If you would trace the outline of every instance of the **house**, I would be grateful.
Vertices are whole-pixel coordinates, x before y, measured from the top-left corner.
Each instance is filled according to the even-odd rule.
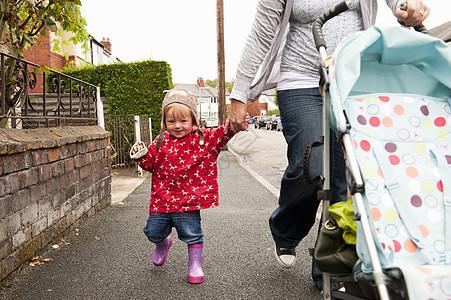
[[[76,66],[80,66],[88,64],[96,66],[103,64],[108,64],[121,62],[120,60],[112,55],[112,46],[110,40],[105,38],[101,41],[96,40],[95,38],[91,36],[88,45],[89,50],[85,53],[80,44],[76,45],[72,43],[62,46],[62,53],[58,53],[52,52],[52,41],[57,38],[64,40],[68,40],[70,37],[70,33],[64,31],[61,37],[58,37],[53,33],[47,30],[47,37],[39,36],[39,40],[43,43],[39,46],[38,42],[24,50],[24,59],[35,64],[45,66],[51,69],[61,70],[70,62],[74,62]],[[37,77],[37,86],[30,92],[35,93],[41,93],[43,85],[41,70]],[[68,59],[63,55],[64,53],[68,55]]]
[[[276,91],[275,89],[271,89],[262,92],[258,100],[260,104],[266,104],[266,111],[265,113],[261,112],[260,115],[266,114],[269,112],[267,111],[278,109],[278,105],[275,102],[276,95]]]
[[[219,117],[218,93],[216,88],[205,85],[202,77],[198,77],[196,84],[188,84],[176,83],[174,88],[182,88],[187,90],[197,99],[198,103],[198,107],[197,107],[200,118],[203,122],[207,117]]]

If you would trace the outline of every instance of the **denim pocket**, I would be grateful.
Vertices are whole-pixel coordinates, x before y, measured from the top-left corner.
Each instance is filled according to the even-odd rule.
[[[177,213],[181,216],[185,218],[190,218],[198,214],[200,212],[196,210],[195,211],[179,212]]]
[[[161,213],[151,212],[150,211],[149,216],[150,218],[154,218],[158,217]]]

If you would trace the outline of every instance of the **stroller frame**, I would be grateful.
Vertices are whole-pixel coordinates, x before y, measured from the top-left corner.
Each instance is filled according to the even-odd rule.
[[[365,185],[354,150],[353,141],[350,134],[350,126],[348,122],[341,122],[340,124],[347,123],[346,128],[340,128],[340,139],[347,153],[347,169],[348,187],[353,199],[354,205],[357,211],[353,219],[360,224],[372,267],[371,278],[374,282],[377,290],[374,290],[375,296],[379,299],[389,299],[392,295],[389,290],[395,290],[401,298],[408,297],[404,292],[405,286],[400,287],[390,282],[391,277],[403,278],[402,272],[385,268],[384,269],[378,255],[378,250],[375,243],[369,216],[366,209],[363,194]],[[320,178],[322,185],[322,190],[318,191],[318,198],[322,203],[322,221],[327,220],[329,207],[332,200],[330,170],[330,142],[331,123],[330,119],[331,111],[331,100],[325,95],[329,90],[330,84],[328,70],[326,63],[328,56],[326,52],[326,44],[322,32],[322,28],[325,22],[343,12],[349,9],[349,2],[346,1],[339,4],[321,16],[313,25],[313,33],[317,49],[321,57],[321,63],[320,70],[321,80],[320,87],[323,100],[322,127],[321,145],[323,146],[323,169]],[[337,285],[332,283],[355,282],[357,281],[355,274],[334,274],[332,277],[330,273],[323,272],[323,299],[367,299],[356,296],[334,289]],[[426,28],[422,25],[415,27],[415,30],[427,33]],[[305,171],[306,180],[309,180],[308,165]],[[308,162],[308,158],[304,158],[304,162]]]
[[[325,22],[350,8],[350,2],[344,1],[322,15],[313,25],[313,34],[316,46],[321,56],[320,74],[321,76],[323,105],[322,120],[323,166],[322,175],[322,190],[318,192],[318,199],[322,201],[323,206],[322,211],[322,220],[326,220],[328,210],[332,196],[330,192],[330,145],[328,141],[330,141],[330,104],[324,95],[330,85],[326,63],[328,56],[326,52],[326,43],[322,32],[322,28]],[[373,274],[381,300],[389,299],[387,287],[384,282],[382,268],[378,258],[376,249],[371,237],[366,234],[371,232],[367,214],[366,214],[361,193],[356,193],[356,204],[359,210],[360,214],[357,218],[361,222],[364,229],[365,237],[372,261],[373,267]],[[323,299],[332,299],[332,296],[344,299],[357,299],[356,297],[347,295],[348,294],[338,291],[331,291],[331,274],[323,271]],[[360,191],[364,185],[363,180],[360,175],[357,160],[351,160],[348,162],[350,171],[353,175],[353,180],[354,191]],[[348,146],[353,145],[348,131],[341,136],[341,138],[344,144]],[[335,277],[338,282],[340,277]],[[346,277],[341,277],[341,279],[346,279]],[[359,174],[359,176],[354,175]]]

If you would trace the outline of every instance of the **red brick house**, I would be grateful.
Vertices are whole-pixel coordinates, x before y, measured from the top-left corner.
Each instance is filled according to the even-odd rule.
[[[68,55],[68,59],[61,53],[52,52],[52,43],[53,39],[58,38],[52,32],[47,31],[47,37],[39,36],[39,39],[42,45],[35,44],[32,46],[24,50],[24,59],[35,64],[45,66],[54,70],[62,70],[67,63],[74,62],[77,66],[86,65],[84,64],[97,65],[121,62],[118,58],[113,57],[111,48],[112,48],[110,40],[105,38],[100,42],[91,36],[88,42],[89,51],[85,53],[82,49],[80,45],[75,45],[71,43],[67,46],[62,46],[62,51]],[[42,71],[39,71],[37,78],[37,87],[30,92],[34,93],[41,93],[43,85],[42,78]],[[62,40],[68,40],[70,37],[70,33],[63,33]]]

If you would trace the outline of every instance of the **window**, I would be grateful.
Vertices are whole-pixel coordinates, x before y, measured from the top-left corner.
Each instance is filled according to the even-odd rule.
[[[82,59],[87,62],[91,62],[91,51],[84,52],[83,48],[81,43],[77,43],[79,44],[76,44],[76,48],[75,52],[76,56]]]

